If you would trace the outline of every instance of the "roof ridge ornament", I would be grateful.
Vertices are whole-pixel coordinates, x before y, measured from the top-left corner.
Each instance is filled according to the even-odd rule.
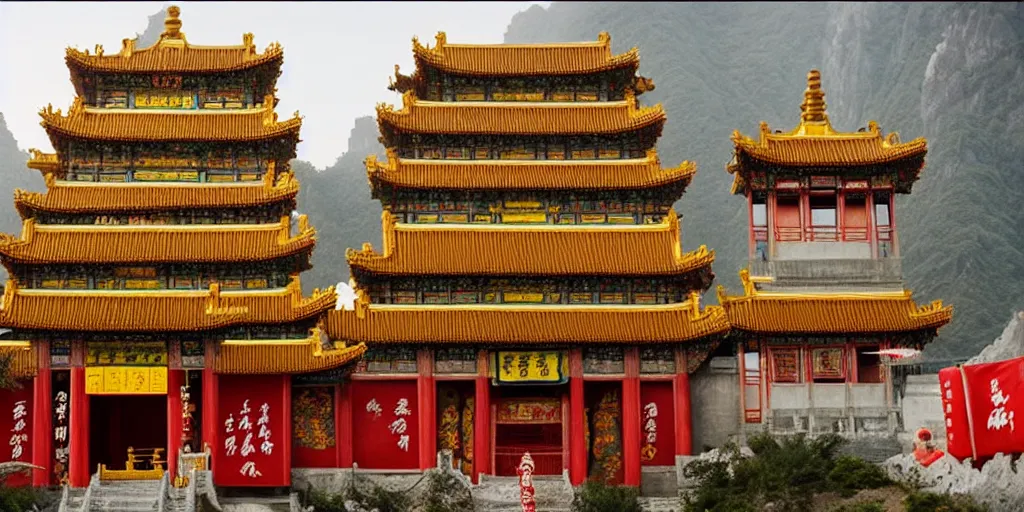
[[[438,31],[435,37],[435,51],[439,54],[443,54],[443,47],[447,44],[446,37],[446,33],[443,31]]]
[[[184,32],[181,32],[180,8],[176,5],[172,5],[167,8],[167,16],[164,22],[165,30],[160,36],[158,43],[159,47],[185,48],[187,45]]]
[[[801,105],[801,120],[804,122],[815,122],[813,123],[827,122],[828,118],[826,112],[826,104],[824,100],[825,93],[821,88],[821,80],[820,71],[816,69],[812,69],[807,76],[807,88],[804,92],[804,101]]]

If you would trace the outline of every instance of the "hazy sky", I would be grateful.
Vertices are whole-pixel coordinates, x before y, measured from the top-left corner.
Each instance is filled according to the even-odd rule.
[[[304,118],[298,156],[321,168],[330,165],[346,150],[348,136],[356,117],[373,114],[377,102],[401,103],[400,97],[386,88],[395,63],[407,74],[413,70],[411,37],[432,45],[437,31],[446,31],[449,43],[501,43],[511,16],[535,3],[547,6],[550,2],[78,2],[0,2],[0,85],[0,110],[21,147],[53,151],[40,122],[38,111],[49,103],[66,111],[75,95],[63,57],[68,46],[92,50],[96,44],[102,44],[107,55],[120,51],[122,39],[144,32],[149,16],[173,4],[181,7],[182,30],[190,43],[201,45],[241,45],[242,33],[253,32],[258,52],[275,40],[284,46],[283,73],[278,83],[278,114],[285,119],[298,109]]]

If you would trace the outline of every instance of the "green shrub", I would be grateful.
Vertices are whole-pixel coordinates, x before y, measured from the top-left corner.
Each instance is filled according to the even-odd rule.
[[[467,488],[458,481],[456,476],[447,472],[435,470],[428,473],[428,486],[423,496],[422,512],[466,512],[474,509],[474,503],[471,495]]]
[[[602,482],[594,480],[588,480],[575,494],[572,506],[573,512],[641,512],[638,489],[632,487],[608,485]]]
[[[0,488],[0,512],[23,512],[31,509],[40,502],[41,496],[37,490],[31,487],[10,487],[3,484]]]
[[[347,512],[344,505],[346,501],[353,501],[366,510],[376,510],[380,512],[409,512],[412,508],[412,500],[406,493],[399,491],[392,491],[372,483],[368,491],[361,490],[356,486],[351,486],[343,493],[332,493],[320,490],[313,490],[310,494],[310,504],[315,512]]]
[[[858,491],[864,489],[875,489],[888,486],[893,484],[883,469],[877,465],[867,462],[862,459],[848,455],[844,455],[837,458],[832,469],[828,475],[828,479],[833,489],[839,492],[842,496],[847,497],[854,495]]]
[[[906,512],[985,512],[988,510],[985,506],[975,503],[973,499],[966,495],[952,495],[918,491],[910,493],[904,500],[904,503]]]
[[[695,479],[698,487],[683,501],[686,510],[694,512],[725,512],[762,510],[769,503],[776,512],[799,512],[810,511],[814,494],[829,490],[830,484],[827,478],[835,466],[835,460],[839,449],[845,441],[838,436],[830,435],[808,438],[802,435],[776,438],[767,433],[750,436],[747,443],[754,455],[750,457],[743,457],[735,445],[723,447],[724,461],[694,461],[683,470],[687,477]]]

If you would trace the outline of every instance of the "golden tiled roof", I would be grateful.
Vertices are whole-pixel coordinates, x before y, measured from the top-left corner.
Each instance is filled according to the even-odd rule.
[[[37,374],[38,362],[38,358],[36,348],[27,342],[3,342],[9,344],[13,346],[4,346],[0,345],[0,357],[10,357],[10,365],[8,371],[10,377],[14,379],[19,379],[32,377]]]
[[[531,160],[527,161],[501,160],[443,160],[401,159],[389,148],[387,162],[379,162],[374,154],[366,159],[367,172],[371,183],[384,182],[396,187],[436,189],[475,189],[480,190],[509,189],[637,189],[652,188],[679,182],[684,187],[689,184],[696,172],[696,164],[686,161],[674,168],[662,169],[655,150],[649,150],[646,158],[622,160]]]
[[[294,201],[299,189],[299,183],[292,172],[280,173],[275,180],[275,174],[268,172],[262,182],[205,183],[201,184],[167,183],[104,183],[61,181],[56,180],[53,174],[46,174],[48,193],[29,192],[15,188],[15,205],[24,219],[32,216],[34,211],[69,213],[107,213],[209,208],[213,209],[236,208],[275,204],[284,201]]]
[[[257,53],[252,33],[242,35],[242,44],[235,46],[198,46],[189,44],[181,31],[180,10],[174,6],[170,6],[165,24],[166,29],[159,41],[149,48],[135,49],[136,39],[124,39],[119,54],[105,55],[102,46],[97,45],[94,53],[67,48],[65,57],[69,68],[88,72],[127,73],[221,73],[244,70],[271,63],[279,67],[283,59],[283,51],[279,43],[273,43],[262,53]]]
[[[576,305],[512,306],[468,305],[368,305],[361,301],[356,304],[355,311],[330,311],[327,316],[327,330],[332,339],[373,343],[499,343],[522,344],[583,343],[663,343],[688,341],[727,332],[729,327],[724,310],[716,305],[701,309],[695,293],[689,301],[675,304],[639,306]]]
[[[270,260],[312,250],[316,240],[315,230],[302,218],[298,235],[290,236],[291,223],[289,217],[283,217],[280,223],[252,225],[219,224],[201,225],[37,225],[33,218],[23,221],[23,231],[20,240],[0,232],[0,256],[7,262],[60,264],[83,263],[228,262],[246,262]]]
[[[813,69],[808,75],[808,87],[805,93],[805,100],[801,107],[802,113],[800,125],[788,133],[772,133],[765,121],[760,124],[760,138],[756,141],[738,131],[733,132],[732,139],[738,157],[742,155],[767,163],[787,166],[824,167],[856,166],[889,163],[915,157],[923,159],[927,151],[926,139],[918,138],[906,143],[901,143],[895,131],[884,138],[876,122],[871,121],[866,131],[850,133],[836,132],[832,127],[825,110],[824,95],[820,86],[820,73]],[[731,173],[739,169],[740,163],[732,163],[727,168]]]
[[[662,126],[667,117],[661,105],[637,108],[634,95],[628,91],[624,101],[613,101],[584,103],[530,102],[438,102],[417,100],[412,90],[403,94],[403,108],[396,111],[392,105],[377,105],[378,124],[403,132],[447,134],[558,134],[565,135],[582,133],[593,134],[609,134],[633,131],[650,126]]]
[[[400,223],[386,210],[383,214],[384,246],[383,254],[375,253],[369,243],[360,250],[348,249],[346,256],[350,267],[372,273],[393,274],[501,275],[585,275],[602,274],[625,275],[676,275],[697,270],[711,265],[715,254],[704,246],[690,253],[681,252],[678,218],[671,210],[661,224],[619,226],[463,224],[437,224],[423,225]]]
[[[110,110],[87,108],[82,105],[81,97],[77,97],[67,116],[63,116],[60,109],[54,111],[51,105],[40,111],[42,123],[55,147],[60,147],[59,137],[69,137],[101,140],[134,141],[226,141],[241,142],[263,140],[289,135],[297,138],[302,123],[297,111],[292,119],[279,123],[270,102],[260,109],[198,111],[156,111],[133,109]]]
[[[621,55],[612,55],[610,37],[607,32],[600,33],[596,42],[541,44],[505,44],[489,45],[447,44],[445,32],[439,32],[436,37],[436,44],[434,48],[422,46],[417,38],[413,37],[413,51],[417,60],[446,72],[464,75],[490,75],[513,76],[540,75],[570,75],[595,73],[618,68],[637,68],[639,64],[639,53],[636,47]]]
[[[858,333],[907,332],[928,329],[937,329],[947,324],[952,318],[953,306],[943,306],[940,300],[924,306],[915,305],[910,291],[858,293],[807,293],[763,292],[756,290],[745,270],[740,273],[746,289],[743,296],[727,296],[723,286],[718,287],[719,301],[723,306],[734,329],[763,333],[821,333]]]
[[[215,372],[221,374],[294,374],[321,371],[339,367],[359,359],[367,349],[363,343],[348,347],[343,343],[336,343],[333,349],[324,350],[323,333],[319,327],[313,329],[309,338],[302,340],[253,340],[225,341],[219,346],[215,364]]]
[[[220,291],[218,284],[211,285],[210,290],[192,291],[90,291],[19,289],[13,281],[8,281],[0,307],[0,326],[11,328],[70,331],[146,332],[196,331],[251,324],[284,324],[312,318],[335,306],[338,299],[333,287],[323,290],[315,290],[310,297],[302,297],[298,279],[294,279],[288,287],[276,290]]]

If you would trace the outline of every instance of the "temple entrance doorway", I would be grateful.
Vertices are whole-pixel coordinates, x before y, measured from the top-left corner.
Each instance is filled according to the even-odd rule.
[[[133,471],[154,470],[154,458],[158,459],[161,468],[167,470],[167,395],[156,395],[93,395],[89,397],[90,473],[100,464],[105,465],[106,470],[122,471],[127,469],[126,464],[129,460],[129,448],[132,448]]]
[[[492,427],[493,465],[495,476],[514,476],[522,456],[528,450],[535,464],[534,475],[560,475],[568,464],[567,438],[568,399],[569,389],[567,384],[555,385],[531,385],[499,386],[492,388]]]
[[[588,452],[588,476],[609,484],[620,485],[624,482],[623,442],[622,437],[622,383],[618,381],[596,381],[584,383],[585,418],[585,442]]]

